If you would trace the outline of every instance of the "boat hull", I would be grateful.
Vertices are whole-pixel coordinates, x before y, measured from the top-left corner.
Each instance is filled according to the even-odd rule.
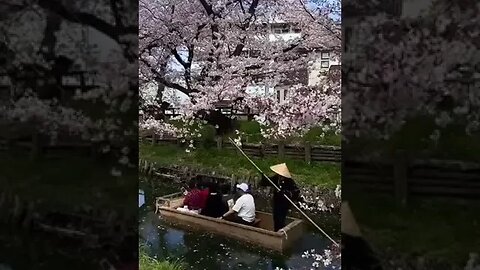
[[[158,211],[163,219],[168,222],[178,226],[186,225],[190,228],[200,229],[248,243],[282,253],[291,248],[297,240],[301,238],[304,229],[302,220],[290,217],[287,218],[287,224],[283,229],[278,232],[273,232],[273,218],[272,214],[260,211],[256,211],[256,218],[261,220],[256,227],[236,223],[224,220],[176,210],[177,207],[183,198],[178,198],[169,201],[166,205],[161,206],[157,206]]]

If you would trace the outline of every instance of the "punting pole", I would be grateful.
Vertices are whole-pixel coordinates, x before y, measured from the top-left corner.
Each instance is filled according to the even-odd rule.
[[[339,247],[339,244],[335,241],[318,225],[305,213],[287,196],[284,193],[283,195],[300,213],[309,221],[323,234],[336,246]],[[277,191],[281,191],[279,187],[266,175],[263,172],[245,153],[235,142],[232,138],[229,137],[230,142],[235,146],[250,163],[277,189]]]

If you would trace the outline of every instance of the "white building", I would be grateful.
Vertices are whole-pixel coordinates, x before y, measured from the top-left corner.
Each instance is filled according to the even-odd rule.
[[[318,58],[304,67],[306,69],[297,71],[294,77],[298,77],[302,84],[310,86],[317,85],[324,72],[329,70],[332,66],[336,66],[340,65],[340,60],[334,60],[334,58],[330,51],[317,51]],[[268,28],[268,40],[272,42],[281,39],[287,41],[296,39],[301,37],[301,29],[294,24],[280,21],[275,21],[277,22],[266,24],[263,26]],[[278,82],[274,83],[250,84],[246,90],[248,94],[261,96],[268,95],[274,95],[279,102],[281,102],[288,98],[289,82]],[[175,106],[181,106],[181,104],[188,101],[189,97],[183,93],[174,89],[166,88],[163,96],[165,101],[175,104]],[[245,50],[241,53],[245,56],[256,57],[260,52],[256,50]]]
[[[333,66],[340,65],[340,61],[332,59],[334,58],[330,51],[321,51],[315,53],[319,56],[312,62],[307,65],[304,70],[298,70],[294,76],[288,76],[291,77],[298,77],[298,80],[294,79],[295,83],[299,82],[306,85],[311,86],[318,84],[324,72],[329,70]],[[294,24],[281,21],[276,21],[276,22],[268,24],[269,36],[269,40],[273,42],[280,39],[286,41],[293,40],[301,37],[301,29]],[[247,87],[247,91],[252,94],[256,93],[260,95],[275,95],[278,102],[282,102],[288,98],[288,92],[290,84],[289,82],[280,82],[273,85],[251,86]]]

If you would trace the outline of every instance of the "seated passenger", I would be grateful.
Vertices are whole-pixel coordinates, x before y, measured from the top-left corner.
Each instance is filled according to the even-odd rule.
[[[189,184],[189,190],[186,195],[184,199],[183,204],[178,208],[181,208],[189,210],[198,213],[204,208],[206,203],[207,197],[209,193],[208,189],[200,190],[197,185],[197,181],[195,180],[191,180]]]
[[[209,185],[209,189],[210,193],[207,199],[205,207],[202,209],[201,214],[204,215],[211,217],[217,218],[222,216],[222,215],[228,211],[228,207],[226,203],[224,202],[223,197],[221,192],[219,192],[218,184],[213,183]]]
[[[247,183],[237,184],[237,192],[240,196],[236,201],[233,207],[226,213],[220,218],[224,218],[226,220],[246,225],[253,225],[255,221],[255,204],[254,199],[252,195],[248,193],[248,187]]]

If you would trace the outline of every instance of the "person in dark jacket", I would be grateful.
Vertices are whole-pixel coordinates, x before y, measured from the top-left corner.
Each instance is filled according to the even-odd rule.
[[[226,203],[223,199],[223,196],[218,184],[216,183],[209,183],[208,186],[209,192],[210,192],[206,202],[205,208],[201,210],[201,214],[207,216],[216,218],[220,217],[228,211],[228,207]]]
[[[269,178],[280,188],[280,192],[274,187],[273,202],[273,211],[274,227],[274,231],[277,231],[285,227],[286,223],[286,218],[289,210],[292,206],[290,202],[284,197],[284,193],[286,195],[295,203],[303,200],[300,196],[300,191],[298,187],[292,177],[285,163],[278,164],[269,168],[276,174]],[[273,186],[262,174],[262,180],[260,183],[261,186]]]
[[[360,229],[357,224],[349,205],[348,202],[342,202],[341,211],[341,217],[342,253],[342,269],[351,270],[365,270],[369,269],[376,270],[382,270],[381,264],[375,255],[369,244],[365,240],[362,236]]]

